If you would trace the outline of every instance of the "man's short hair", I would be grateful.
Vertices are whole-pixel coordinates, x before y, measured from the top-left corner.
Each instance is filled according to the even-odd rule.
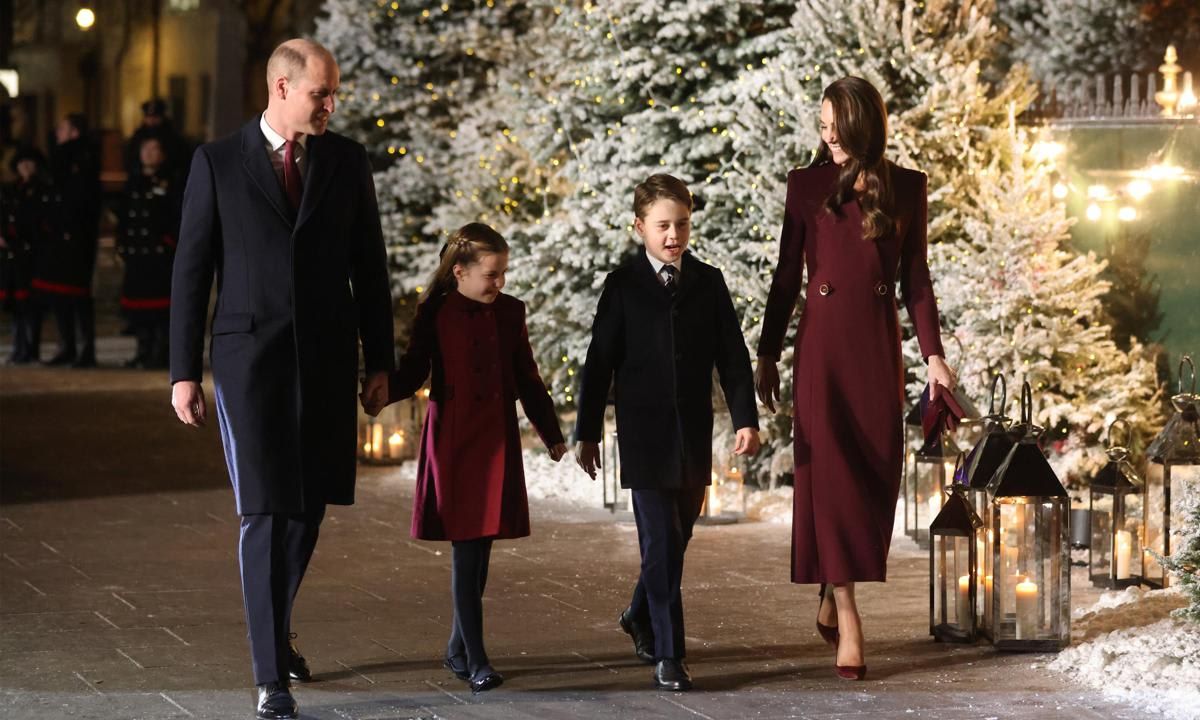
[[[322,45],[306,38],[295,38],[284,42],[277,46],[268,60],[266,70],[266,79],[269,90],[277,77],[283,76],[291,83],[296,82],[305,70],[308,58],[316,54],[323,55],[332,61],[332,54]]]

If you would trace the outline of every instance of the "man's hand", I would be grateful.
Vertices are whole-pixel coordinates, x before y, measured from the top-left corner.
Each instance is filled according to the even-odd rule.
[[[567,452],[568,450],[565,443],[558,443],[548,449],[549,454],[552,460],[558,463]]]
[[[174,383],[172,390],[172,405],[179,420],[189,426],[200,427],[205,424],[206,416],[206,405],[203,390],[199,382],[185,380]]]
[[[596,476],[596,470],[601,467],[601,462],[599,444],[595,442],[581,441],[577,443],[575,452],[577,463],[594,481]]]
[[[360,401],[365,412],[374,418],[388,403],[388,378],[389,374],[385,371],[368,373],[362,382],[362,391],[360,395]]]
[[[780,379],[775,359],[770,357],[758,356],[754,378],[756,390],[759,400],[773,415],[776,411],[775,402],[780,401]]]
[[[750,427],[746,427],[736,430],[736,440],[734,450],[734,455],[755,455],[761,447],[761,444],[757,429]]]

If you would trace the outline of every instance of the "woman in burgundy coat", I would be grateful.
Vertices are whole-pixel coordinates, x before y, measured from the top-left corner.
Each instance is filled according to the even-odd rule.
[[[530,531],[516,405],[517,399],[556,462],[567,452],[553,403],[540,376],[529,345],[523,302],[502,293],[509,252],[505,240],[489,226],[473,222],[458,230],[450,240],[416,316],[409,348],[389,379],[389,403],[414,395],[432,372],[429,406],[422,435],[411,533],[416,539],[452,541],[452,585],[454,620],[444,665],[480,693],[504,681],[488,662],[482,639],[482,599],[493,540],[526,537]]]
[[[824,92],[820,120],[821,142],[812,165],[789,173],[780,255],[767,302],[759,346],[756,384],[761,401],[773,412],[781,387],[776,365],[807,267],[808,289],[795,340],[793,389],[795,480],[792,550],[792,582],[822,584],[817,630],[838,651],[834,667],[841,678],[862,679],[866,672],[861,624],[854,597],[855,582],[884,581],[902,466],[902,419],[904,388],[895,282],[915,328],[932,386],[954,387],[954,374],[943,359],[938,313],[926,258],[926,176],[883,159],[887,128],[886,110],[879,92],[865,80],[849,76],[833,83]]]

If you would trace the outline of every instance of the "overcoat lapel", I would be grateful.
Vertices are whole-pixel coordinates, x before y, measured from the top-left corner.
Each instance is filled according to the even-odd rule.
[[[295,230],[299,229],[311,216],[336,172],[339,156],[328,152],[327,144],[322,136],[310,135],[307,141],[308,158],[305,175],[305,185]]]
[[[270,204],[289,226],[294,224],[295,217],[285,196],[281,185],[265,149],[265,141],[257,120],[253,120],[243,128],[242,140],[243,166],[250,177],[252,182],[266,197]]]

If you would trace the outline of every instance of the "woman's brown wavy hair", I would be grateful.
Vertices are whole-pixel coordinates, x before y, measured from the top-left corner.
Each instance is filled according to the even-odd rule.
[[[894,231],[893,199],[889,166],[884,156],[888,129],[887,111],[881,95],[873,85],[860,77],[848,76],[835,81],[824,90],[823,99],[831,101],[837,140],[850,159],[841,167],[833,193],[825,200],[825,207],[835,215],[842,217],[841,206],[856,197],[854,186],[859,175],[863,177],[865,189],[857,195],[863,214],[863,234],[865,239],[874,240],[888,236]],[[814,157],[813,166],[832,161],[832,154],[827,144],[822,139]]]

